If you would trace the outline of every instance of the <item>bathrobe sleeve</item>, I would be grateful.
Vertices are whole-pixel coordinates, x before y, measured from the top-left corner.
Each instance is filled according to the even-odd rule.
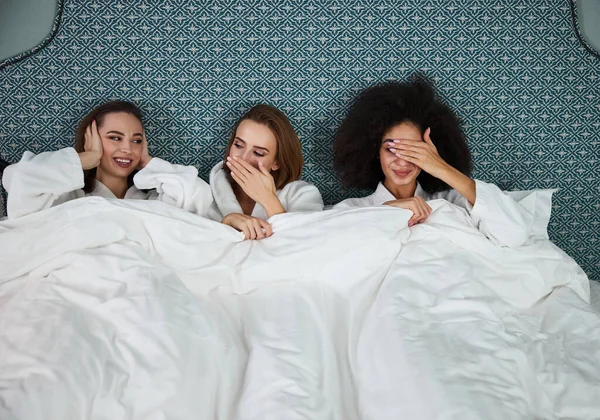
[[[285,186],[279,197],[286,212],[299,212],[322,211],[324,207],[323,201],[320,192],[316,186],[304,181],[295,181]]]
[[[44,152],[36,155],[28,151],[24,153],[22,158],[18,163],[8,166],[4,171],[2,183],[8,193],[7,204],[8,218],[15,218],[37,212],[76,198],[86,196],[83,191],[84,183],[83,172],[78,154],[72,147],[53,152]]]
[[[206,218],[213,200],[210,185],[198,177],[198,172],[196,168],[192,166],[188,166],[172,164],[162,159],[156,157],[151,159],[144,169],[140,170],[134,177],[134,184],[139,189],[151,189],[155,190],[148,198],[158,200],[194,213]]]
[[[532,223],[533,215],[510,196],[499,189],[496,185],[476,180],[476,200],[473,206],[455,190],[451,190],[436,194],[434,198],[442,198],[467,210],[478,229],[491,240],[501,245],[512,247],[516,247],[525,243],[530,235],[529,228]]]

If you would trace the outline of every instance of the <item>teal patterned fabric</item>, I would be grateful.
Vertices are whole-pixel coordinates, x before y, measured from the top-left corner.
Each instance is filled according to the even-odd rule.
[[[549,231],[552,240],[579,262],[591,278],[600,279],[600,184],[598,174],[600,126],[600,67],[598,59],[581,45],[571,19],[570,2],[562,0],[484,1],[411,0],[403,1],[217,1],[163,0],[159,2],[66,0],[60,3],[62,13],[56,34],[40,52],[0,69],[0,157],[16,162],[25,150],[38,152],[71,146],[77,121],[96,104],[111,98],[129,99],[143,106],[152,154],[174,162],[196,165],[206,180],[211,167],[222,157],[228,132],[236,119],[248,106],[265,101],[286,111],[300,135],[306,160],[304,178],[320,187],[326,203],[334,203],[357,192],[343,189],[332,171],[332,137],[350,99],[363,87],[388,79],[404,79],[418,69],[434,79],[445,98],[463,118],[474,157],[476,177],[508,189],[557,188]]]

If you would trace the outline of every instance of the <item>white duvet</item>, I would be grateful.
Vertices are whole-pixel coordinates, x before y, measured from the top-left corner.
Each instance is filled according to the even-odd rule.
[[[262,241],[243,241],[235,230],[158,202],[106,200],[94,197],[73,201],[20,219],[0,222],[0,419],[112,419],[337,419],[341,420],[452,419],[600,419],[600,316],[589,304],[589,281],[575,262],[543,238],[513,250],[492,245],[472,224],[464,211],[444,201],[431,202],[434,211],[425,224],[406,229],[409,212],[389,207],[279,215],[271,219],[275,235]]]

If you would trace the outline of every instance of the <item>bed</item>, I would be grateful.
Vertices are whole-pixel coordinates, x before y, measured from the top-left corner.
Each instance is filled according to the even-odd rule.
[[[387,208],[344,210],[275,216],[273,238],[259,242],[244,241],[232,229],[156,202],[115,201],[89,197],[16,220],[0,220],[0,420],[283,419],[385,420],[390,419],[600,419],[600,294],[600,280],[598,160],[600,77],[597,54],[579,36],[575,2],[420,2],[301,2],[260,0],[247,9],[234,2],[164,1],[159,3],[59,1],[53,33],[38,49],[0,63],[0,158],[15,163],[24,151],[40,152],[70,145],[77,120],[97,103],[110,98],[130,99],[144,108],[152,155],[178,163],[196,165],[203,178],[222,155],[227,131],[242,109],[262,100],[280,107],[289,115],[300,136],[306,160],[304,178],[319,186],[327,205],[364,192],[344,190],[331,170],[331,139],[351,97],[366,85],[423,70],[437,82],[445,98],[463,117],[475,164],[475,176],[507,190],[520,190],[540,225],[536,235],[518,250],[495,247],[479,234],[463,211],[445,202],[432,202],[434,213],[424,225],[406,229],[407,212]],[[533,190],[558,188],[551,203]]]
[[[492,245],[472,224],[465,211],[443,200],[430,202],[435,211],[424,225],[407,229],[410,212],[392,208],[373,208],[278,215],[272,219],[274,236],[264,241],[243,241],[236,230],[158,202],[107,200],[91,196],[18,219],[0,222],[3,249],[0,258],[0,418],[37,420],[45,418],[78,419],[341,419],[523,419],[596,418],[600,394],[600,312],[590,304],[589,280],[578,264],[541,235],[516,250]]]

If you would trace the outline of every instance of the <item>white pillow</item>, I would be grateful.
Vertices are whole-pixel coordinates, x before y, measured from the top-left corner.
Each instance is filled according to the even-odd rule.
[[[533,218],[531,227],[530,236],[537,238],[543,238],[548,239],[547,227],[551,216],[552,204],[552,195],[558,189],[537,189],[535,190],[513,191],[507,191],[506,193],[523,207],[530,212]]]

